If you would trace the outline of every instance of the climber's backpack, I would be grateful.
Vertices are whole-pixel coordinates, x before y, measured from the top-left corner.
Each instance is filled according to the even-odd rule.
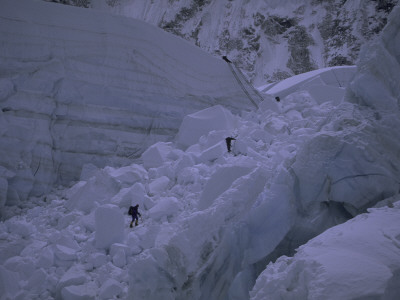
[[[128,215],[132,215],[134,211],[134,207],[132,206],[130,206],[128,213]]]

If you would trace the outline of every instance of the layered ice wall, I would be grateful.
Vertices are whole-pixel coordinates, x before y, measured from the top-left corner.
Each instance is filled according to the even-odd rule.
[[[143,22],[83,9],[56,5],[39,1],[1,1],[0,18],[0,138],[0,205],[4,205],[6,197],[11,205],[27,198],[29,194],[39,195],[55,183],[67,184],[72,180],[78,179],[83,165],[89,163],[102,167],[106,165],[123,165],[140,156],[141,152],[156,141],[170,139],[176,132],[184,115],[215,104],[220,104],[237,111],[250,106],[225,63],[208,55],[185,41]]]

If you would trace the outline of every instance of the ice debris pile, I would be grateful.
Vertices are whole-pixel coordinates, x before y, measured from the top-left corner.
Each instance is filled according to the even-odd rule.
[[[325,102],[319,105],[305,90],[288,95],[279,105],[280,113],[262,109],[237,116],[218,105],[187,116],[183,122],[175,143],[159,142],[148,148],[142,155],[142,163],[118,168],[108,167],[101,169],[89,164],[83,168],[81,180],[68,190],[56,190],[45,198],[32,198],[30,204],[19,212],[17,207],[8,207],[8,214],[17,215],[1,223],[0,268],[0,287],[3,294],[15,299],[27,297],[73,299],[105,299],[135,297],[146,299],[249,299],[249,292],[256,281],[252,299],[261,299],[265,289],[296,284],[285,278],[286,271],[280,268],[282,283],[270,279],[271,266],[258,276],[272,258],[292,254],[296,248],[326,229],[344,221],[380,201],[398,201],[397,169],[392,166],[399,159],[388,152],[376,130],[386,125],[380,120],[376,120],[372,112],[360,110],[358,104]],[[143,217],[138,227],[129,229],[128,206],[138,203]],[[390,284],[390,274],[397,274],[396,265],[391,265],[393,269],[381,267],[386,277],[380,278],[380,286]],[[232,154],[227,154],[225,142],[226,136],[236,136]],[[393,247],[382,255],[389,256],[387,264],[399,256],[399,248]],[[393,242],[397,241],[398,227],[393,226],[387,231]],[[394,208],[383,209],[394,218],[400,214],[397,202]],[[289,266],[288,258],[282,257],[277,263]],[[301,267],[293,267],[287,272],[302,272]],[[296,264],[303,250],[292,259]],[[304,288],[302,281],[293,291]],[[369,217],[360,216],[354,223]],[[369,243],[360,237],[360,244]],[[374,293],[386,291],[382,287]]]

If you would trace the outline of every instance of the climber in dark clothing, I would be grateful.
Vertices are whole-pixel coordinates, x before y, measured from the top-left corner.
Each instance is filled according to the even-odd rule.
[[[222,56],[222,59],[228,63],[233,63],[226,57],[228,56]]]
[[[138,212],[139,204],[135,205],[137,206],[130,206],[128,213],[128,214],[132,216],[132,220],[130,224],[130,228],[134,227],[133,226],[133,222],[135,221],[135,226],[139,225],[138,224],[138,216],[142,217],[140,216],[142,215]]]
[[[226,140],[226,143],[228,152],[231,152],[231,144],[232,140],[236,140],[236,139],[232,137],[228,137],[224,140]]]

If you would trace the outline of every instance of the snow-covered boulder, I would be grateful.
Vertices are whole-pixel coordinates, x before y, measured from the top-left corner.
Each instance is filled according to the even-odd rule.
[[[155,179],[151,182],[149,184],[149,193],[153,195],[155,194],[164,192],[167,188],[170,182],[170,179],[166,176],[162,176],[160,177]]]
[[[198,142],[199,138],[204,135],[214,130],[226,130],[229,134],[234,128],[234,118],[232,114],[226,109],[219,105],[215,105],[217,106],[210,107],[192,114],[185,116],[179,130],[177,141],[180,144],[185,147],[188,147]]]
[[[73,248],[66,246],[58,244],[54,246],[54,250],[55,256],[58,261],[57,262],[58,265],[63,266],[72,264],[77,258],[77,250]]]
[[[81,285],[87,282],[87,277],[84,270],[79,266],[73,266],[69,268],[67,272],[65,272],[58,282],[57,287],[58,298],[61,294],[65,287],[72,286]]]
[[[235,180],[249,173],[252,169],[251,167],[243,166],[227,166],[219,169],[213,174],[207,182],[205,186],[201,195],[198,206],[199,210],[203,210],[207,208],[213,204],[214,200],[220,196],[224,192],[229,189],[229,188]]]
[[[223,156],[227,151],[226,144],[225,146],[225,141],[222,141],[202,151],[197,158],[198,163],[206,163],[214,161],[219,158]]]
[[[110,246],[110,255],[112,258],[113,264],[119,268],[123,268],[127,263],[127,255],[130,254],[130,250],[128,246],[124,244],[116,243]]]
[[[114,195],[116,195],[120,190],[121,185],[117,180],[109,175],[105,169],[97,172],[95,176],[91,177],[87,182],[81,182],[77,184],[77,186],[71,188],[70,192],[68,194],[69,197],[67,205],[68,209],[77,209],[86,213],[89,213],[95,208],[99,205],[110,202]]]
[[[61,295],[63,300],[95,300],[96,298],[96,293],[97,287],[93,282],[92,284],[88,283],[90,284],[80,285],[74,285],[68,286],[62,289],[61,291]]]
[[[107,263],[107,256],[103,253],[95,252],[97,253],[90,254],[88,258],[88,262],[95,268],[98,268]]]
[[[14,234],[19,236],[22,238],[27,238],[32,232],[32,230],[27,222],[23,220],[15,222],[9,222],[8,227],[9,232],[12,234]]]
[[[177,161],[175,165],[173,166],[174,172],[177,178],[180,175],[182,170],[186,168],[191,167],[195,164],[195,155],[192,155],[188,153],[184,153]]]
[[[13,298],[18,291],[19,289],[18,285],[19,277],[17,273],[15,272],[10,271],[6,269],[2,266],[0,266],[0,294],[5,297],[8,297]]]
[[[155,168],[159,167],[168,160],[167,159],[167,158],[172,149],[171,148],[171,143],[169,143],[159,142],[151,146],[143,153],[141,157],[143,161],[143,164],[145,168]]]
[[[119,296],[122,292],[122,288],[121,284],[117,281],[113,279],[109,279],[105,281],[100,288],[99,293],[99,298],[102,299],[106,300],[108,299],[112,299]]]
[[[129,208],[129,206],[138,204],[141,206],[143,205],[145,201],[146,191],[144,185],[138,182],[133,185],[133,186],[126,188],[121,189],[120,192],[111,199],[111,203],[117,205],[121,208],[125,208],[125,209]]]
[[[95,235],[95,242],[97,248],[103,248],[108,249],[111,245],[115,243],[122,242],[124,238],[125,219],[119,208],[116,205],[107,204],[97,208],[95,212],[95,224],[96,228]]]
[[[49,247],[46,247],[41,250],[41,251],[37,261],[37,265],[42,268],[46,269],[52,267],[54,264],[55,259],[54,255],[55,255],[53,250]]]
[[[150,219],[157,220],[166,220],[168,216],[169,217],[176,215],[179,211],[180,209],[180,205],[178,200],[174,197],[164,197],[159,199],[157,203],[148,211],[148,215]]]
[[[145,169],[141,166],[134,164],[129,166],[117,168],[109,167],[104,168],[105,171],[121,185],[121,187],[129,187],[136,183],[141,181],[145,179],[147,175],[147,173]]]

